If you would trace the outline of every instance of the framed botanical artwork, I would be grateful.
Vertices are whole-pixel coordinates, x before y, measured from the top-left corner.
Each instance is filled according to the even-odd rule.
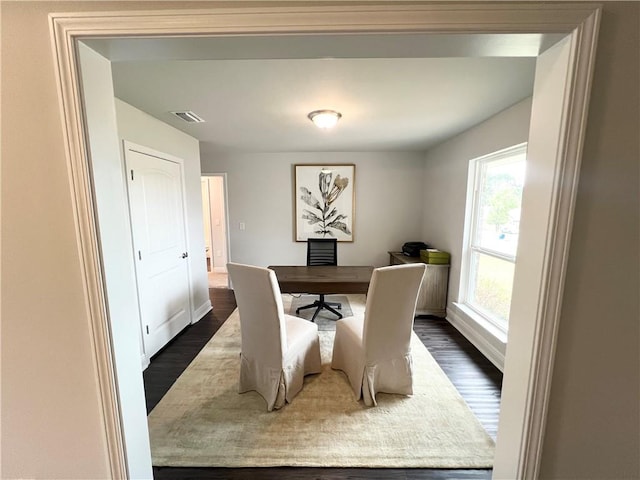
[[[294,166],[294,189],[295,207],[294,232],[296,241],[305,241],[309,238],[335,238],[339,241],[348,242],[353,241],[355,186],[355,165],[351,164],[329,165],[319,165],[298,164]]]

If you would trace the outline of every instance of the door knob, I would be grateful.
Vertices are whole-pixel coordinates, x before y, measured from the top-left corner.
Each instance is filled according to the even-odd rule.
[[[183,259],[188,257],[188,253],[187,252],[183,252],[185,253],[182,253],[181,258],[183,258]]]

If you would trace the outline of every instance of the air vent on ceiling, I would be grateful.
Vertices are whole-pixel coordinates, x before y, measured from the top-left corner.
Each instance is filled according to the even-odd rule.
[[[205,120],[198,116],[198,115],[191,111],[172,111],[174,112],[170,112],[184,121],[190,123],[201,123],[205,122]]]

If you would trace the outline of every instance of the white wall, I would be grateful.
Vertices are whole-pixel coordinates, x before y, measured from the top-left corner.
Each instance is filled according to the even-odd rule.
[[[115,99],[118,131],[121,140],[126,140],[155,150],[173,155],[184,160],[184,177],[186,202],[187,240],[193,316],[192,320],[197,322],[211,307],[208,290],[208,284],[206,268],[205,243],[203,232],[202,202],[200,180],[200,153],[198,140],[154,118],[119,99]]]
[[[527,141],[531,108],[531,97],[497,114],[486,121],[428,151],[425,157],[424,183],[425,191],[422,232],[422,236],[428,244],[451,253],[451,264],[448,299],[448,306],[458,298],[462,245],[464,226],[467,180],[469,160]]]
[[[540,474],[540,479],[605,479],[640,478],[640,344],[640,168],[640,143],[637,138],[640,127],[640,4],[636,2],[603,2],[603,10],[575,212],[554,365],[553,380]]]
[[[226,154],[208,154],[203,151],[202,156],[202,173],[227,172],[228,189],[231,261],[264,266],[279,264],[304,264],[306,260],[306,242],[295,242],[293,230],[293,165],[301,163],[313,164],[344,163],[355,164],[355,195],[354,242],[341,242],[338,246],[338,263],[344,265],[367,265],[380,266],[388,264],[388,251],[399,249],[405,241],[420,240],[421,228],[423,165],[422,155],[417,153],[345,152]],[[239,222],[245,223],[245,230],[239,230]]]
[[[152,478],[149,442],[142,374],[140,367],[140,326],[131,240],[125,178],[119,149],[110,62],[83,44],[79,44],[85,111],[87,119],[96,202],[111,332],[121,405],[124,437],[128,456],[128,469],[132,478]]]
[[[528,98],[497,114],[484,122],[437,146],[426,153],[425,160],[424,183],[425,191],[422,232],[422,236],[429,245],[451,253],[451,261],[447,307],[447,317],[457,327],[500,368],[503,367],[506,343],[497,331],[489,333],[468,320],[453,304],[458,301],[464,228],[469,160],[527,141],[529,130],[529,120],[531,112],[531,98]]]

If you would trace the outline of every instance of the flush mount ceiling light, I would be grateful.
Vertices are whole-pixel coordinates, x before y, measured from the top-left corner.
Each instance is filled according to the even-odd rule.
[[[309,113],[308,118],[318,127],[322,129],[330,129],[334,127],[342,116],[339,112],[332,110],[317,110]]]

